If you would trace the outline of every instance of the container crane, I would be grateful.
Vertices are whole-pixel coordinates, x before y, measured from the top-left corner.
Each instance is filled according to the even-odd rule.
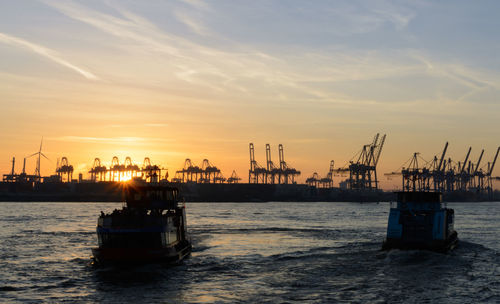
[[[62,182],[71,182],[74,169],[72,165],[70,165],[66,156],[62,157],[60,166],[57,167],[56,172]]]
[[[255,159],[254,144],[250,142],[249,146],[250,154],[250,160],[249,179],[249,183],[253,183],[256,184],[261,183],[265,183],[266,179],[267,170],[259,165]]]
[[[286,162],[284,156],[284,149],[282,144],[279,144],[279,157],[280,167],[278,176],[278,180],[279,184],[284,183],[284,184],[295,183],[295,177],[301,174],[301,172],[292,167],[289,167]]]
[[[227,183],[233,184],[238,183],[241,179],[237,174],[235,170],[234,169],[231,175],[227,180]]]

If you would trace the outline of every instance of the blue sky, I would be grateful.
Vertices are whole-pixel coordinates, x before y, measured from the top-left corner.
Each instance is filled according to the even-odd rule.
[[[180,166],[184,157],[198,158],[211,157],[212,162],[226,163],[228,174],[235,168],[243,174],[247,168],[247,142],[284,144],[289,147],[289,155],[305,174],[326,169],[331,158],[342,164],[377,132],[388,133],[386,156],[381,162],[389,172],[417,151],[430,158],[440,150],[445,141],[450,141],[452,157],[459,161],[470,144],[477,154],[483,147],[492,155],[499,144],[499,87],[499,3],[495,1],[207,1],[194,0],[174,1],[2,1],[0,5],[0,101],[3,111],[0,127],[6,131],[0,138],[7,150],[1,154],[0,169],[7,168],[11,153],[21,156],[43,135],[47,138],[47,148],[54,158],[70,154],[76,162],[91,163],[95,154],[110,159],[113,153],[151,154],[175,168]]]

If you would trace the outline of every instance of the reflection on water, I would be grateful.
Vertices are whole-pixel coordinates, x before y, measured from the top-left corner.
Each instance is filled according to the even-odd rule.
[[[383,252],[379,250],[384,236],[389,204],[321,203],[279,203],[257,204],[200,203],[188,205],[188,224],[194,247],[191,257],[178,265],[170,266],[157,264],[128,267],[97,267],[91,264],[90,248],[96,245],[95,226],[100,209],[109,212],[121,204],[81,203],[0,203],[0,289],[2,302],[16,301],[39,302],[152,302],[156,303],[273,302],[303,303],[364,302],[377,303],[396,302],[419,303],[425,302],[456,303],[498,302],[500,291],[500,268],[498,235],[500,231],[500,216],[495,203],[467,204],[450,204],[456,213],[456,226],[461,242],[459,248],[447,255],[417,251],[397,251]]]

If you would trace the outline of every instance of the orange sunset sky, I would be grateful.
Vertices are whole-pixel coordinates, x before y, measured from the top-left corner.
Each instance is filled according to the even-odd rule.
[[[54,174],[57,159],[66,155],[77,173],[89,171],[95,156],[108,165],[115,154],[122,162],[128,155],[139,165],[147,155],[155,163],[168,168],[171,178],[188,157],[199,166],[206,157],[229,177],[233,169],[247,182],[249,165],[248,143],[255,143],[257,162],[265,165],[265,144],[270,142],[275,163],[278,157],[278,144],[284,144],[286,162],[301,171],[300,183],[315,172],[325,176],[331,159],[335,160],[335,167],[343,167],[377,133],[388,134],[379,164],[379,175],[386,189],[399,185],[399,177],[388,181],[382,173],[396,170],[416,151],[427,161],[441,152],[446,141],[450,143],[448,154],[455,162],[463,161],[468,148],[472,146],[471,159],[475,162],[484,148],[483,166],[492,159],[500,142],[500,75],[498,2],[493,1],[477,5],[468,1],[457,1],[452,4],[415,1],[207,1],[33,1],[0,1],[0,174],[10,172],[12,156],[17,158],[16,173],[21,171],[23,158],[37,151],[43,135],[43,151],[51,161],[42,161],[42,175]],[[28,173],[34,172],[35,158],[27,160]],[[500,177],[500,164],[492,174]]]

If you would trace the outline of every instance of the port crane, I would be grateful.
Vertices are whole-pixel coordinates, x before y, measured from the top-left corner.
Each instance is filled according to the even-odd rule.
[[[161,171],[160,167],[156,165],[152,165],[149,157],[145,157],[143,163],[141,170],[142,174],[142,178],[146,180],[148,182],[158,182],[160,177],[161,177]]]
[[[274,164],[271,158],[271,149],[269,144],[266,144],[266,166],[265,168],[259,165],[255,158],[255,152],[253,143],[249,143],[250,157],[249,183],[280,184],[291,184],[295,183],[295,177],[301,174],[301,172],[287,164],[284,157],[284,149],[282,144],[278,144],[279,162],[279,166]]]
[[[101,165],[101,161],[99,158],[95,158],[92,167],[89,171],[91,175],[91,181],[95,182],[106,181],[106,174],[108,170],[106,166]]]
[[[497,149],[496,153],[491,163],[488,163],[487,180],[487,187],[488,195],[491,197],[493,193],[493,181],[492,175],[498,156],[500,152],[500,145]]]
[[[172,181],[178,183],[194,182],[195,183],[222,183],[226,181],[219,168],[211,163],[207,158],[202,161],[202,166],[200,167],[194,164],[191,159],[187,158],[182,169],[177,171]]]
[[[301,172],[292,167],[289,166],[286,162],[284,156],[284,149],[282,144],[279,144],[279,153],[280,169],[278,175],[278,183],[291,184],[295,183],[295,177],[301,174]]]
[[[67,157],[63,156],[65,157],[62,157],[60,165],[56,167],[56,172],[59,178],[62,182],[71,182],[72,180],[72,175],[74,170],[73,166],[69,164]]]
[[[181,180],[183,182],[198,182],[198,179],[202,177],[203,172],[201,168],[193,163],[191,159],[187,158],[184,163],[183,169],[177,171],[176,174],[176,179],[179,179],[180,175],[182,175]]]
[[[357,157],[356,161],[350,161],[348,167],[339,168],[333,171],[340,174],[349,172],[348,188],[354,190],[378,190],[378,184],[377,171],[376,169],[386,137],[385,133],[381,138],[379,133],[377,133],[374,138],[371,144],[364,145],[360,151],[353,158]]]
[[[221,174],[221,170],[212,164],[208,159],[204,159],[202,163],[202,166],[201,171],[202,177],[199,182],[210,183],[220,183],[226,180],[225,179]]]
[[[473,163],[470,158],[472,147],[469,148],[463,161],[455,163],[450,157],[446,158],[446,154],[449,145],[447,141],[439,159],[435,155],[431,162],[425,162],[424,166],[419,166],[418,159],[425,160],[419,156],[421,154],[416,152],[410,160],[404,163],[401,167],[401,171],[384,174],[389,177],[394,175],[398,175],[402,176],[402,182],[403,190],[408,191],[429,191],[452,192],[459,191],[463,192],[467,191],[472,192],[492,194],[492,179],[492,175],[500,149],[498,146],[496,153],[491,162],[488,162],[486,166],[481,167],[481,162],[483,158],[485,150],[481,150],[477,162]]]
[[[306,179],[306,184],[310,185],[308,186],[313,186],[317,188],[333,188],[333,184],[334,164],[334,160],[331,160],[329,170],[325,177],[321,178],[317,172],[314,172],[312,176]]]
[[[231,175],[227,180],[227,184],[228,183],[232,184],[239,183],[240,180],[242,180],[237,174],[235,170],[234,169]]]
[[[329,170],[326,176],[326,177],[320,179],[320,183],[321,187],[326,188],[333,188],[333,180],[334,164],[334,160],[331,160],[330,163]]]
[[[258,164],[256,160],[255,159],[255,155],[254,144],[250,142],[249,146],[250,154],[250,160],[249,179],[249,183],[253,183],[255,184],[262,183],[266,183],[267,170]]]
[[[279,180],[278,176],[280,175],[280,168],[276,167],[272,161],[271,156],[271,151],[270,144],[266,144],[266,163],[267,167],[266,174],[266,183],[275,184],[277,178]]]

